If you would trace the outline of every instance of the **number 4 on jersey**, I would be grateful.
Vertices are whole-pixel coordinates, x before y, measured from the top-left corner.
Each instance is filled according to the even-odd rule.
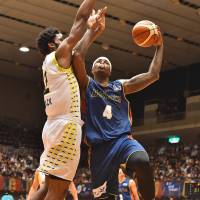
[[[105,109],[103,113],[103,117],[108,118],[106,119],[111,119],[112,117],[112,107],[110,105],[106,105]]]

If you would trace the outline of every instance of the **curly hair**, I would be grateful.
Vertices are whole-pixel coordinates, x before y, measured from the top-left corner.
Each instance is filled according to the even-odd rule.
[[[56,34],[60,33],[58,29],[54,27],[49,27],[47,28],[41,32],[40,33],[36,40],[37,44],[37,46],[40,52],[45,56],[49,53],[51,52],[51,51],[48,46],[48,43],[53,42],[54,38],[55,38]]]

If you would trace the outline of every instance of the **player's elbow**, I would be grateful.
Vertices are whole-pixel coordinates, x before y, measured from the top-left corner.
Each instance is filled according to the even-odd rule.
[[[160,75],[159,74],[155,74],[154,76],[155,80],[156,81],[160,79]]]
[[[77,63],[75,64],[79,63],[83,63],[85,59],[84,58],[84,57],[81,52],[77,51],[75,51],[73,55],[73,59],[74,63]]]
[[[157,79],[158,81],[160,77],[159,73],[153,72],[151,72],[150,75],[153,82],[157,81]]]
[[[78,49],[77,48],[74,52],[73,57],[77,59],[78,59],[78,60],[83,58],[83,56],[80,50]]]

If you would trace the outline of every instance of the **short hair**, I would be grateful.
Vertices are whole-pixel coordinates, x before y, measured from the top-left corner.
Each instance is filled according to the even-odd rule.
[[[36,40],[38,49],[39,49],[40,53],[44,55],[45,57],[48,53],[52,52],[51,51],[48,46],[48,43],[53,42],[54,39],[56,35],[57,34],[61,32],[56,28],[54,27],[49,27],[47,28],[41,32],[40,33]]]

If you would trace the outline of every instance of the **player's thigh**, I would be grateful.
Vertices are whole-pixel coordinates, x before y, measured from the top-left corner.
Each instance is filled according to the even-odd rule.
[[[47,148],[45,148],[43,154],[41,155],[40,162],[39,170],[48,174],[63,178],[63,179],[68,180],[73,180],[74,177],[78,166],[80,155],[81,132],[81,126],[78,124],[74,122],[63,120],[54,120],[54,121],[50,123],[49,127],[51,128],[52,127],[52,129],[47,129],[50,131],[44,130],[48,132],[48,137],[46,145]],[[55,129],[53,129],[54,126]]]
[[[127,137],[124,141],[120,148],[120,154],[118,158],[120,166],[121,164],[125,164],[126,166],[128,159],[129,161],[130,156],[136,152],[141,152],[139,151],[146,152],[144,148],[137,140],[133,139],[131,139]]]
[[[47,194],[45,198],[45,200],[63,200],[65,196],[67,189],[68,191],[69,185],[71,181],[66,180],[62,179],[53,178],[49,178],[48,181],[48,190]]]
[[[45,176],[45,179],[40,183],[39,188],[40,189],[33,190],[29,192],[28,197],[27,199],[29,200],[33,200],[44,199],[48,191],[48,176]]]
[[[92,178],[93,194],[95,198],[100,199],[107,198],[107,195],[111,194],[116,195],[118,194],[118,177],[119,165],[114,162],[114,159],[112,163],[111,161],[110,164],[103,168],[97,168],[97,170],[96,172],[94,168],[91,174]],[[98,172],[100,173],[97,173]]]

